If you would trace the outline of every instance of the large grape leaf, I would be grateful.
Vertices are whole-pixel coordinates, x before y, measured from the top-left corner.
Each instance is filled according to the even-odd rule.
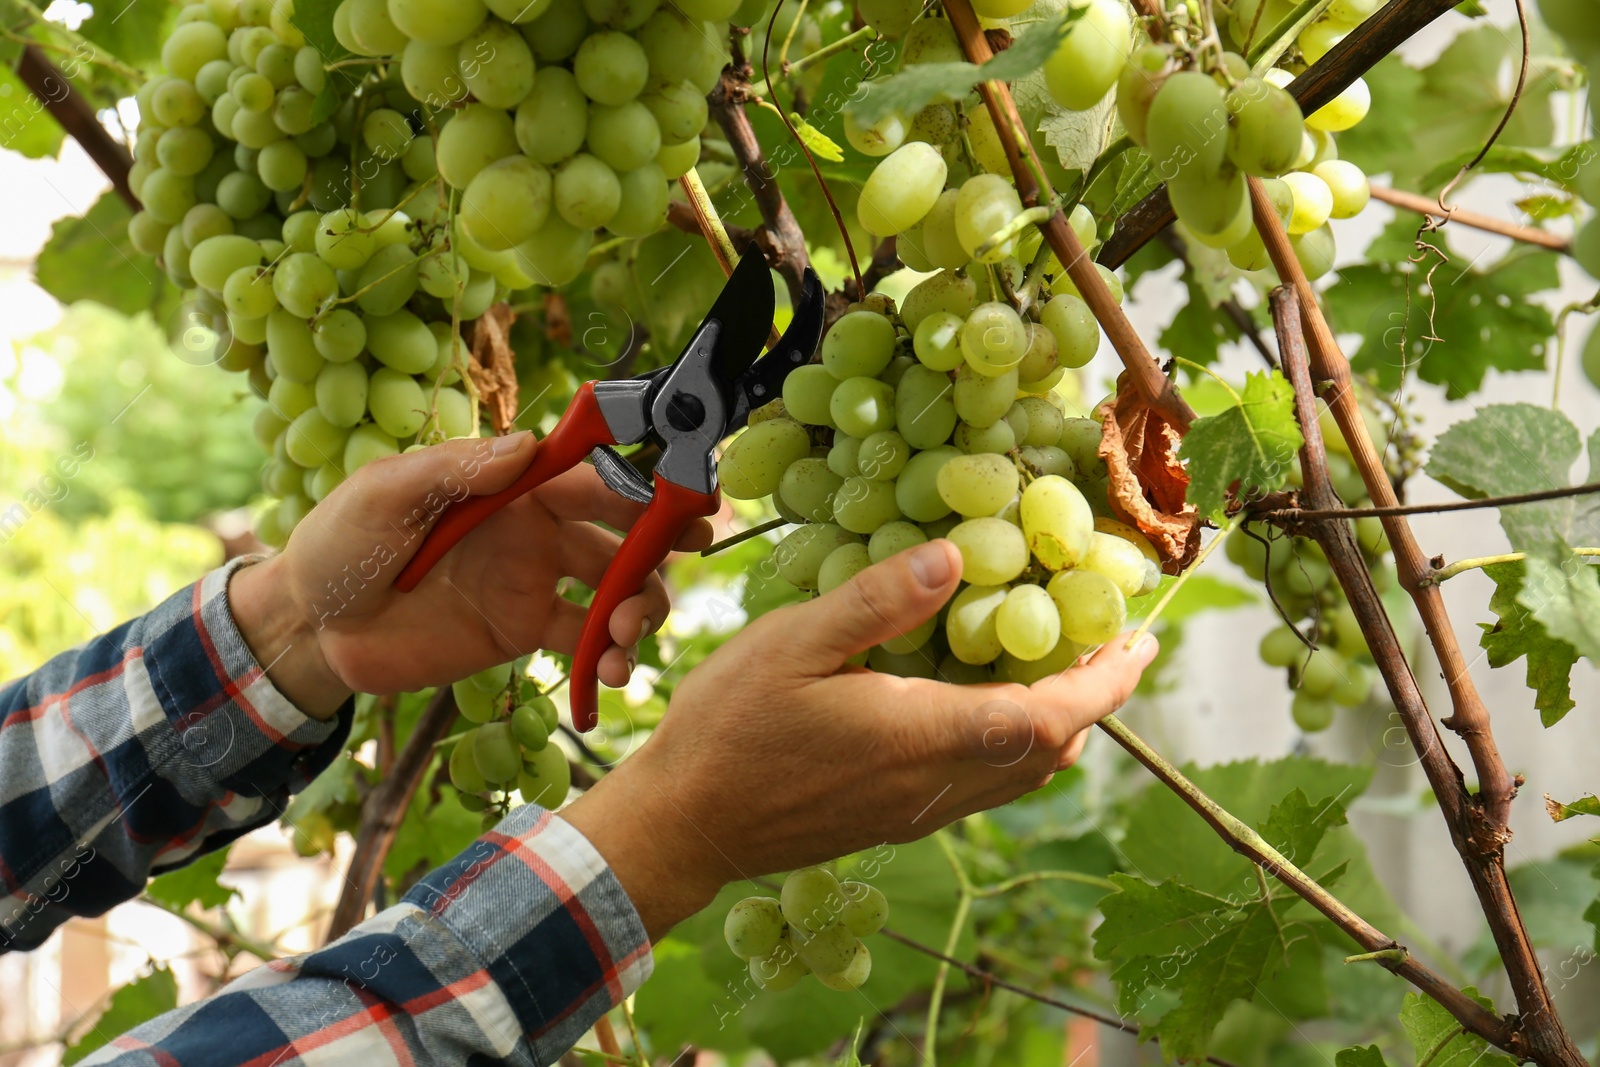
[[[0,146],[31,158],[54,157],[59,150],[65,135],[64,130],[21,81],[8,63],[0,62]]]
[[[1094,931],[1095,956],[1111,961],[1121,1011],[1144,1017],[1143,1037],[1159,1037],[1166,1058],[1197,1059],[1205,1055],[1213,1033],[1232,1003],[1263,998],[1285,1013],[1317,1014],[1325,1009],[1326,993],[1321,980],[1319,949],[1312,924],[1286,918],[1299,901],[1280,884],[1248,876],[1221,893],[1203,891],[1171,878],[1158,884],[1127,875],[1115,875],[1116,890],[1100,900],[1105,921]],[[1311,803],[1303,791],[1295,788],[1268,812],[1258,829],[1272,844],[1303,867],[1309,865],[1326,833],[1345,822],[1344,806],[1336,795]],[[1295,981],[1280,984],[1279,976],[1289,968],[1293,954]],[[1276,995],[1262,993],[1271,982]]]
[[[87,298],[128,314],[154,309],[161,299],[167,283],[165,276],[150,259],[133,249],[126,230],[132,212],[114,192],[106,192],[83,217],[69,216],[54,223],[51,237],[36,259],[35,274],[39,285],[64,304]]]
[[[1420,266],[1405,259],[1411,252],[1340,268],[1338,281],[1325,292],[1331,320],[1339,332],[1359,334],[1361,341],[1351,360],[1356,369],[1375,373],[1380,390],[1398,389],[1405,373],[1412,370],[1424,381],[1445,386],[1448,399],[1462,399],[1479,390],[1488,371],[1542,370],[1555,321],[1547,309],[1529,297],[1558,285],[1557,253],[1518,246],[1487,268],[1478,268],[1466,257],[1452,254],[1442,236],[1433,235],[1432,242],[1453,257],[1426,277],[1436,258]]]
[[[177,1007],[178,992],[176,978],[164,965],[153,963],[150,973],[124,985],[114,992],[108,1005],[88,1031],[76,1041],[68,1045],[61,1059],[62,1067],[71,1067],[122,1034],[142,1023]]]
[[[1600,657],[1600,569],[1580,562],[1578,557],[1565,556],[1559,549],[1542,554],[1534,553],[1527,556],[1525,584],[1518,596],[1518,602],[1529,609],[1535,618],[1552,637],[1570,644],[1582,657],[1594,660]]]
[[[1497,584],[1487,606],[1497,617],[1495,624],[1479,624],[1483,631],[1479,644],[1487,651],[1489,666],[1500,669],[1526,656],[1526,685],[1535,692],[1535,704],[1544,726],[1549,727],[1562,719],[1575,705],[1571,695],[1570,674],[1579,657],[1575,648],[1565,641],[1554,638],[1518,599],[1524,584],[1524,566],[1520,561],[1491,565],[1483,570]]]
[[[1540,405],[1520,403],[1483,406],[1470,418],[1450,426],[1435,442],[1426,468],[1429,475],[1467,498],[1476,499],[1557,488],[1570,484],[1570,471],[1583,446],[1576,427],[1560,411]],[[1499,508],[1501,524],[1514,549],[1527,550],[1573,540],[1575,504],[1571,497]]]
[[[1235,405],[1219,414],[1196,419],[1185,437],[1179,455],[1186,462],[1190,480],[1186,497],[1203,515],[1219,516],[1226,502],[1231,487],[1241,501],[1282,487],[1288,483],[1303,437],[1294,416],[1292,388],[1279,371],[1249,373]]]
[[[1400,1016],[1400,1021],[1419,1063],[1425,1060],[1432,1067],[1511,1067],[1516,1061],[1491,1050],[1486,1039],[1463,1030],[1461,1024],[1435,1001],[1419,993],[1406,993]],[[1462,990],[1487,1009],[1493,1010],[1492,1001],[1478,994],[1475,988],[1468,986]]]
[[[229,849],[225,848],[202,855],[187,865],[155,877],[146,886],[144,894],[172,908],[182,909],[197,902],[204,910],[222,906],[239,894],[235,888],[218,883],[218,877],[226,865]]]

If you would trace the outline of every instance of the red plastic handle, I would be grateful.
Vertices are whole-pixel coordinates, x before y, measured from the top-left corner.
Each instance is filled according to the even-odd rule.
[[[535,455],[526,471],[511,485],[496,494],[467,497],[446,507],[414,556],[402,570],[394,585],[401,592],[411,592],[443,556],[478,525],[515,499],[582,462],[594,447],[616,443],[596,400],[592,383],[586,382],[580,386],[562,417],[549,434],[538,443]]]
[[[641,591],[650,573],[663,562],[678,538],[694,519],[715,514],[721,505],[718,492],[706,494],[657,478],[653,500],[633,526],[605,572],[586,615],[575,654],[570,677],[570,700],[574,726],[581,733],[594,727],[598,713],[598,681],[596,671],[601,655],[614,643],[609,630],[610,617],[621,602]]]

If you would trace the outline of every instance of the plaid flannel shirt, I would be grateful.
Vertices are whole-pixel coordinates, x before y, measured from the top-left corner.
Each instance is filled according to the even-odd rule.
[[[0,693],[0,951],[35,948],[72,915],[97,915],[140,892],[146,877],[184,864],[277,817],[292,794],[332,762],[349,734],[351,704],[328,723],[306,717],[277,692],[253,657],[229,612],[226,587],[238,560],[174,595],[151,612],[56,658]],[[113,1040],[86,1063],[188,1065],[328,1063],[393,1064],[552,1063],[599,1017],[644,982],[653,965],[648,938],[628,897],[598,853],[579,832],[553,814],[530,804],[516,811],[449,863],[425,876],[401,901],[321,950],[259,967],[208,998],[156,1018]]]

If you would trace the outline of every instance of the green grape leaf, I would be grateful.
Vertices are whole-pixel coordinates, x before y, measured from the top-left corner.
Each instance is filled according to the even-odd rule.
[[[0,133],[0,147],[15,151],[29,158],[55,157],[65,137],[65,131],[19,78],[9,64],[0,62]]]
[[[1286,858],[1300,867],[1311,861],[1328,830],[1346,823],[1345,809],[1338,796],[1326,797],[1313,804],[1302,789],[1296,788],[1275,805],[1259,828],[1262,835]]]
[[[1120,872],[1109,877],[1118,889],[1101,898],[1099,906],[1104,920],[1093,933],[1096,957],[1107,960],[1138,956],[1167,956],[1183,948],[1192,942],[1196,920],[1210,916],[1230,913],[1238,907],[1233,901],[1197,890],[1170,879],[1158,885]]]
[[[1514,1060],[1491,1050],[1485,1038],[1463,1031],[1459,1022],[1435,1001],[1419,993],[1406,993],[1400,1015],[1400,1022],[1411,1044],[1418,1063],[1426,1060],[1431,1067],[1513,1067]],[[1462,990],[1484,1007],[1493,1010],[1493,1002],[1477,994],[1476,988],[1468,986]]]
[[[1304,1017],[1325,1013],[1327,998],[1317,926],[1284,918],[1302,903],[1276,881],[1263,883],[1234,857],[1231,878],[1200,864],[1167,863],[1166,870],[1184,869],[1218,891],[1203,890],[1172,877],[1158,884],[1122,873],[1110,876],[1117,889],[1100,900],[1104,920],[1093,934],[1095,957],[1111,962],[1120,1011],[1146,1019],[1142,1035],[1159,1037],[1166,1058],[1199,1059],[1206,1054],[1212,1034],[1234,1003],[1262,1000],[1278,1011]],[[1279,762],[1288,780],[1341,788],[1313,804],[1299,784],[1269,808],[1257,826],[1265,838],[1302,868],[1308,867],[1328,833],[1345,822],[1344,800],[1366,780],[1336,775],[1330,766],[1299,760]],[[1251,816],[1259,812],[1270,784],[1256,777],[1263,765],[1232,765],[1216,777]],[[1128,843],[1141,853],[1148,844],[1135,834],[1148,821],[1137,815],[1130,818]],[[1165,841],[1184,841],[1179,827],[1168,819],[1160,832]],[[1326,885],[1348,868],[1342,862],[1320,880]],[[1133,855],[1124,855],[1130,865],[1147,877],[1149,873]]]
[[[1600,817],[1600,798],[1591,792],[1571,802],[1564,803],[1553,800],[1547,793],[1545,797],[1545,807],[1552,821],[1559,822],[1578,816],[1585,815]]]
[[[853,107],[860,122],[869,125],[890,114],[913,115],[929,104],[961,99],[981,81],[1013,81],[1038,69],[1053,53],[1070,25],[1081,17],[1086,8],[1078,8],[1060,17],[1036,24],[1016,39],[1011,46],[982,65],[963,62],[915,64],[885,79],[862,83],[863,94]]]
[[[307,43],[321,54],[325,67],[353,56],[338,41],[333,31],[333,13],[339,5],[339,0],[295,0],[292,21],[305,37]],[[312,122],[322,122],[333,114],[342,98],[350,95],[370,67],[359,66],[352,68],[338,68],[327,71],[325,83],[313,104]]]
[[[150,973],[124,985],[113,993],[107,1006],[87,1032],[76,1041],[68,1045],[61,1059],[62,1067],[70,1067],[136,1026],[177,1007],[178,993],[176,978],[164,965],[152,963]]]
[[[1435,442],[1426,468],[1429,475],[1465,497],[1476,499],[1565,486],[1582,446],[1577,429],[1562,412],[1540,405],[1522,403],[1490,405],[1479,408],[1473,417],[1450,426]],[[1571,538],[1575,506],[1572,497],[1499,508],[1501,523],[1514,549],[1529,550]]]
[[[1221,841],[1174,793],[1156,785],[1144,790],[1129,804],[1125,836],[1118,846],[1127,866],[1149,880],[1175,879],[1202,891],[1227,897],[1250,873],[1250,864]],[[1249,825],[1264,825],[1287,794],[1297,789],[1309,797],[1336,797],[1346,807],[1365,789],[1372,776],[1372,768],[1293,756],[1271,761],[1247,760],[1198,768],[1191,765],[1181,768],[1206,794]],[[1346,829],[1335,829],[1328,833],[1317,854],[1326,861],[1365,855]],[[1365,915],[1368,909],[1352,903]]]
[[[1557,553],[1529,555],[1526,560],[1525,586],[1518,596],[1518,603],[1529,609],[1535,618],[1553,638],[1567,642],[1582,656],[1592,660],[1600,657],[1600,576],[1596,567],[1580,564],[1578,557],[1561,558]]]
[[[78,31],[82,37],[127,63],[153,73],[160,67],[161,48],[176,22],[179,5],[159,0],[104,0],[94,5],[94,11],[81,25]],[[73,60],[65,60],[60,65],[69,78],[73,76],[69,66]]]
[[[1163,1053],[1170,1059],[1198,1059],[1204,1057],[1211,1035],[1232,1001],[1253,999],[1260,988],[1274,978],[1282,965],[1289,946],[1285,930],[1272,906],[1251,907],[1242,920],[1233,923],[1198,948],[1183,970],[1181,999],[1177,1007],[1165,1014],[1153,1028],[1159,1033]]]
[[[1188,500],[1204,515],[1213,516],[1222,513],[1230,487],[1237,483],[1236,495],[1242,499],[1283,487],[1288,479],[1303,439],[1293,413],[1293,389],[1278,371],[1249,373],[1235,405],[1221,414],[1196,419],[1179,450],[1189,472]]]
[[[1343,1049],[1337,1052],[1335,1058],[1335,1067],[1390,1067],[1376,1044],[1363,1047],[1356,1046]]]
[[[1406,371],[1414,371],[1421,380],[1446,387],[1447,399],[1463,399],[1481,388],[1487,371],[1542,370],[1555,321],[1549,311],[1530,296],[1558,285],[1557,253],[1518,246],[1487,268],[1471,266],[1468,257],[1455,258],[1437,234],[1432,242],[1454,257],[1434,272],[1431,289],[1426,276],[1436,257],[1419,266],[1403,258],[1362,263],[1340,268],[1338,281],[1325,292],[1330,317],[1341,332],[1359,333],[1361,340],[1351,362],[1357,370],[1374,373],[1380,390],[1398,389]]]
[[[107,192],[81,217],[69,216],[54,223],[51,237],[38,256],[34,272],[39,285],[64,304],[88,298],[129,315],[156,307],[167,285],[164,273],[147,257],[133,249],[126,228],[132,212],[115,192]]]
[[[1487,651],[1490,667],[1500,669],[1526,656],[1526,685],[1535,692],[1535,704],[1544,726],[1549,727],[1560,721],[1575,705],[1571,695],[1570,674],[1579,657],[1572,645],[1551,636],[1544,627],[1518,599],[1524,584],[1524,564],[1519,561],[1486,566],[1483,571],[1496,584],[1487,607],[1498,617],[1494,624],[1481,624],[1480,646]]]
[[[818,158],[832,162],[843,162],[844,156],[841,147],[830,138],[814,127],[796,112],[790,112],[788,117],[802,143]]]
[[[219,883],[218,878],[226,865],[229,849],[226,847],[201,856],[186,866],[158,875],[147,884],[144,894],[172,908],[182,909],[195,902],[205,909],[223,906],[239,893],[236,889]]]

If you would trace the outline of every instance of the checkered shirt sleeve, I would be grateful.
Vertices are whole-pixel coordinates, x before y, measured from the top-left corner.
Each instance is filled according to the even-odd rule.
[[[95,916],[139,893],[150,875],[177,868],[280,816],[289,796],[321,772],[340,751],[349,733],[352,702],[327,723],[305,716],[278,692],[255,660],[230,614],[226,593],[229,577],[248,559],[239,559],[210,573],[146,614],[53,659],[31,674],[0,688],[0,952],[36,948],[69,916]]]
[[[543,1065],[554,1063],[600,1016],[638,988],[651,972],[652,960],[646,933],[629,899],[601,857],[575,828],[549,812],[531,804],[518,809],[450,862],[427,875],[404,899],[324,949],[257,968],[206,1000],[175,1010],[114,1039],[84,1064],[219,1067],[229,1065],[359,1064],[363,1067],[488,1064]]]

